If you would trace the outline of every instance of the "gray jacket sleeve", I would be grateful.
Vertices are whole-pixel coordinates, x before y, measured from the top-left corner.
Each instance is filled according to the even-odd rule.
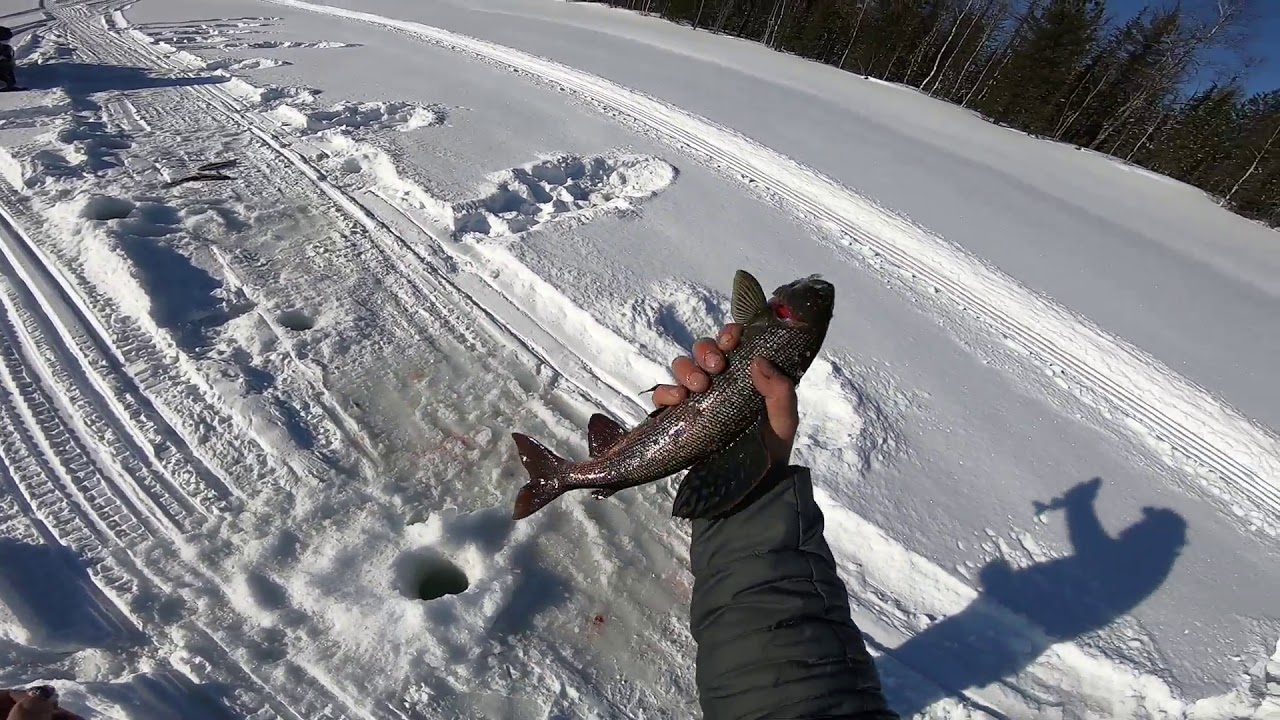
[[[823,535],[824,519],[813,498],[809,470],[794,466],[777,471],[747,506],[728,518],[694,521],[691,550],[694,585],[691,609],[691,630],[697,645],[697,686],[705,720],[739,720],[843,718],[862,720],[895,720],[899,717],[887,707],[876,668],[850,615],[847,592]]]

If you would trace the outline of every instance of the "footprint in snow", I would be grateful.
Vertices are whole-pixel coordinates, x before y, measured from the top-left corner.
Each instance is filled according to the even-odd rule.
[[[587,221],[605,212],[632,212],[638,204],[662,192],[675,181],[679,171],[672,165],[656,156],[611,152],[597,155],[563,154],[497,173],[494,177],[495,187],[485,196],[453,205],[454,233],[457,237],[472,235],[498,237],[518,235],[549,221],[573,219]]]
[[[317,133],[337,128],[377,130],[392,129],[404,132],[420,128],[443,124],[446,118],[445,110],[441,107],[401,101],[385,102],[341,102],[324,109],[310,110],[285,103],[268,113],[283,125],[303,134]]]

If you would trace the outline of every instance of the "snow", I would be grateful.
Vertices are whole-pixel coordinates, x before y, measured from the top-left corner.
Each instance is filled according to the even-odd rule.
[[[798,459],[812,467],[833,550],[895,707],[927,717],[1275,717],[1278,710],[1280,471],[1280,399],[1269,379],[1277,338],[1276,234],[1223,212],[1197,191],[1107,158],[1010,132],[914,93],[724,38],[609,8],[527,0],[484,3],[184,1],[57,5],[18,42],[31,92],[0,97],[0,417],[0,686],[52,681],[71,710],[101,717],[683,717],[695,715],[686,526],[669,519],[670,481],[598,501],[571,494],[525,522],[508,519],[522,476],[507,434],[525,431],[572,458],[585,454],[585,419],[598,410],[635,423],[647,411],[639,391],[664,378],[670,358],[725,322],[732,271],[748,268],[770,287],[819,270],[839,288],[833,333],[803,384]],[[226,178],[171,184],[223,159]]]

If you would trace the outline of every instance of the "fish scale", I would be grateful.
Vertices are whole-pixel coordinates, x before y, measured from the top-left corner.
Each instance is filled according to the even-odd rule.
[[[823,344],[834,301],[834,287],[814,276],[778,288],[767,302],[758,282],[748,273],[739,270],[734,289],[733,316],[744,327],[739,345],[726,355],[726,370],[711,377],[709,390],[692,394],[681,404],[657,410],[629,432],[603,415],[593,416],[590,431],[593,458],[571,464],[528,436],[512,433],[521,457],[531,479],[517,498],[514,517],[523,519],[566,491],[592,488],[598,497],[665,478],[686,469],[692,469],[676,502],[689,504],[697,514],[713,504],[718,512],[738,501],[745,492],[762,479],[768,464],[758,432],[754,438],[746,436],[756,429],[765,412],[765,400],[756,390],[749,371],[752,358],[763,356],[794,381],[798,383]]]

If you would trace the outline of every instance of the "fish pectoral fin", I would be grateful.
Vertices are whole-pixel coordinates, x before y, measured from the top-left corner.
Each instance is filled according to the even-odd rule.
[[[588,425],[588,442],[591,457],[596,457],[615,445],[620,441],[627,431],[621,424],[609,417],[600,413],[591,415]]]
[[[766,310],[768,301],[758,280],[748,272],[744,270],[738,270],[734,279],[731,303],[731,314],[735,323],[746,324],[758,315]]]
[[[730,511],[764,479],[769,469],[769,458],[761,434],[761,427],[759,423],[727,448],[693,466],[682,480],[673,503],[672,516],[689,519],[719,517]]]

